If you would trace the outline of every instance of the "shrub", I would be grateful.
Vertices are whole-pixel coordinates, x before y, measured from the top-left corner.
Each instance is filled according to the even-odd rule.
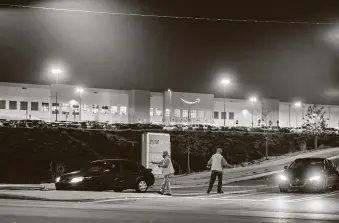
[[[0,183],[37,183],[49,181],[62,173],[77,170],[94,160],[108,158],[125,158],[139,162],[141,158],[142,135],[148,129],[140,130],[91,130],[56,128],[30,129],[19,128],[0,128]],[[237,132],[232,131],[224,132],[218,131],[214,132],[188,131],[171,131],[172,158],[177,173],[187,173],[187,151],[190,150],[191,170],[195,172],[205,170],[206,164],[210,157],[218,147],[223,148],[225,156],[230,164],[239,164],[263,158],[265,154],[265,134],[261,133]],[[268,155],[273,156],[281,155],[290,152],[311,149],[313,144],[312,136],[292,134],[270,133],[268,137]],[[329,147],[339,146],[339,135],[319,135],[319,144]],[[155,129],[150,132],[164,132],[163,130]]]

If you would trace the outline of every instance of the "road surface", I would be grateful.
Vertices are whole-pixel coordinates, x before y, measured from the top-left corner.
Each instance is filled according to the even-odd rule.
[[[339,191],[329,191],[323,194],[311,194],[289,193],[283,194],[279,192],[273,177],[260,179],[224,185],[225,194],[206,194],[206,187],[194,188],[174,189],[172,197],[129,199],[111,199],[81,203],[8,200],[0,200],[0,223],[54,223],[58,222],[67,223],[88,223],[96,222],[100,223],[117,222],[160,222],[164,223],[187,222],[227,222],[238,223],[267,222],[271,223],[280,222],[339,222]],[[334,162],[339,165],[339,159]]]

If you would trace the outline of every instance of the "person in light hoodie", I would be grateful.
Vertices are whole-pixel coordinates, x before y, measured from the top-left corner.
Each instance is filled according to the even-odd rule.
[[[159,194],[171,196],[170,179],[171,175],[175,172],[173,167],[171,159],[167,151],[163,151],[163,160],[158,162],[150,162],[153,164],[157,164],[161,169],[162,167],[162,173],[164,177],[164,178],[160,191],[158,192]]]
[[[218,148],[216,153],[212,156],[208,162],[207,167],[211,169],[211,175],[207,192],[209,194],[211,191],[213,187],[213,186],[217,176],[218,178],[218,185],[217,192],[219,193],[223,193],[222,188],[223,168],[227,167],[232,168],[234,167],[229,164],[228,164],[226,160],[222,155],[222,149],[220,148]]]

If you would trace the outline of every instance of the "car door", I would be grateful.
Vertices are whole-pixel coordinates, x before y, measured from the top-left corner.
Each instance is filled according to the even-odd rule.
[[[140,174],[140,170],[136,163],[131,161],[124,161],[122,162],[123,166],[122,173],[124,180],[124,188],[129,189],[133,189],[136,187],[136,183],[139,178]]]
[[[88,176],[90,177],[90,185],[89,185],[91,189],[100,190],[105,190],[112,189],[115,185],[119,185],[119,181],[117,180],[115,176],[120,173],[120,165],[116,164],[113,165],[112,163],[108,162],[95,162],[97,163],[93,163],[91,168],[90,168],[88,172]],[[113,166],[114,168],[111,167]]]
[[[338,171],[336,167],[331,160],[327,160],[326,158],[326,161],[328,164],[329,171],[328,172],[330,176],[331,182],[331,186],[335,186],[337,183],[338,179],[338,175],[339,175]]]
[[[325,159],[324,162],[324,173],[326,174],[327,180],[327,184],[328,186],[332,186],[334,182],[333,169],[331,167],[329,162],[327,162],[329,161]]]
[[[124,178],[122,172],[122,164],[120,160],[116,160],[114,161],[110,161],[109,164],[109,170],[107,170],[107,172],[108,174],[104,176],[106,184],[109,189],[119,188],[123,189],[124,187]]]

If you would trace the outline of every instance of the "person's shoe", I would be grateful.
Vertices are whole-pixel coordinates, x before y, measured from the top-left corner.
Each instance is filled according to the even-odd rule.
[[[160,191],[156,192],[161,195],[164,195],[164,193]]]
[[[164,193],[166,194],[162,194],[168,196],[172,196],[171,193]]]
[[[207,194],[210,194],[211,190],[207,190]]]
[[[219,194],[223,194],[225,192],[221,191],[216,192]]]

